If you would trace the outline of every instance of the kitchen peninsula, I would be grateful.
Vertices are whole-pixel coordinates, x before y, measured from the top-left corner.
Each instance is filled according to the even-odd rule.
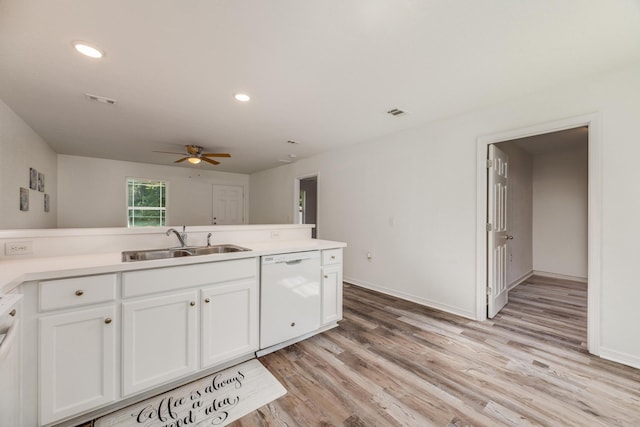
[[[310,225],[187,226],[187,246],[231,244],[251,249],[244,251],[129,262],[122,262],[122,251],[175,247],[178,243],[174,235],[165,235],[167,228],[133,229],[0,230],[0,242],[6,250],[0,260],[0,288],[4,294],[24,294],[21,310],[22,336],[22,426],[74,425],[259,355],[267,353],[336,326],[342,315],[342,250],[344,243],[312,239]],[[301,254],[311,265],[305,270],[308,277],[297,284],[293,276],[286,281],[294,293],[280,295],[271,310],[285,316],[264,318],[265,304],[274,304],[263,281],[263,264],[298,265]],[[298,306],[300,295],[305,295],[305,303],[317,309],[287,311]],[[7,256],[16,247],[32,254]]]

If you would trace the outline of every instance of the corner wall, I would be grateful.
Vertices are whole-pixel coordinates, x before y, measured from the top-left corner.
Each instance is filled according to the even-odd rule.
[[[0,99],[0,229],[49,228],[55,227],[57,223],[57,165],[56,154],[46,142],[3,102]],[[30,178],[29,173],[31,167],[44,174],[45,192],[36,190],[29,189]],[[21,211],[19,201],[21,187],[27,188],[29,196],[29,211]],[[44,212],[44,194],[49,194],[50,202],[50,212]]]
[[[638,164],[640,131],[640,63],[612,73],[571,82],[480,110],[307,159],[251,175],[252,196],[250,214],[253,222],[291,222],[294,176],[319,172],[319,237],[346,242],[344,272],[345,279],[475,319],[476,283],[476,144],[477,137],[598,112],[601,122],[602,199],[602,248],[600,348],[602,356],[640,367],[640,344],[635,325],[640,324],[640,312],[637,308],[640,292],[637,282],[637,243],[640,239],[640,193],[628,190],[631,183],[640,181]],[[369,250],[374,255],[370,263],[365,257]]]
[[[548,273],[586,280],[588,275],[587,262],[588,234],[588,151],[586,145],[582,149],[555,151],[551,153],[537,154],[533,158],[533,269],[538,272]]]

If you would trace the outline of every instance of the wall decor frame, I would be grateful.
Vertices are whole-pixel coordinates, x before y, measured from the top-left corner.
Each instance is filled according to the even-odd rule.
[[[33,190],[37,190],[38,178],[38,173],[36,169],[34,168],[30,168],[29,178],[30,176],[29,184],[29,188]]]
[[[21,211],[28,211],[29,209],[29,191],[27,188],[21,187],[20,188],[19,206]]]
[[[45,190],[45,177],[43,173],[38,172],[37,175],[37,190],[41,192],[44,192]]]

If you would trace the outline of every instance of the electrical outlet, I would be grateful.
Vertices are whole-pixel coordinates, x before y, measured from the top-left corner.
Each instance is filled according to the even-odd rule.
[[[280,239],[280,232],[278,231],[271,231],[271,239]]]
[[[9,256],[10,255],[29,255],[33,254],[33,241],[18,241],[16,242],[9,242],[5,243],[5,255]]]

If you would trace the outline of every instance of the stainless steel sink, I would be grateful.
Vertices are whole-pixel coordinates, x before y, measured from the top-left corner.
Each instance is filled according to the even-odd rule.
[[[230,244],[217,245],[196,247],[185,247],[162,249],[123,251],[122,254],[122,261],[126,262],[163,259],[181,257],[235,252],[246,251],[250,251],[250,249]]]

